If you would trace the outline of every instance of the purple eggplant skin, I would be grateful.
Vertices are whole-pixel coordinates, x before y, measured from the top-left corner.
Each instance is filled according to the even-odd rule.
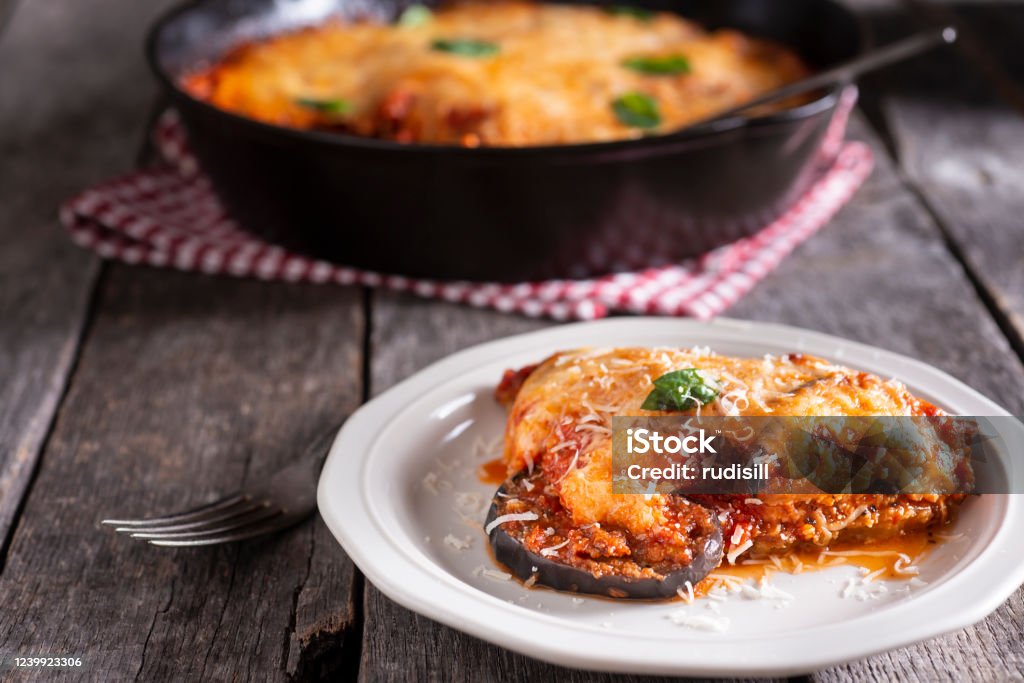
[[[535,585],[542,585],[558,591],[596,595],[620,599],[659,600],[677,597],[679,589],[685,590],[687,582],[694,586],[717,567],[721,561],[724,549],[722,531],[716,515],[712,515],[715,531],[705,539],[704,549],[692,564],[668,574],[662,579],[634,579],[612,575],[597,577],[584,570],[559,563],[528,550],[499,525],[492,529],[489,535],[490,543],[496,560],[510,570],[514,576],[525,582],[536,576]],[[485,524],[489,525],[498,515],[498,494],[504,494],[504,485],[492,501]]]

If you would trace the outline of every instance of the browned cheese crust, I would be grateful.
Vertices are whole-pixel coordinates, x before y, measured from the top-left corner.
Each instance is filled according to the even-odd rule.
[[[484,146],[516,146],[608,141],[640,137],[651,131],[626,124],[613,112],[612,101],[627,93],[642,93],[657,102],[663,131],[678,128],[805,76],[809,71],[791,50],[726,29],[710,32],[671,13],[661,13],[642,19],[591,7],[510,1],[463,3],[436,10],[430,20],[413,27],[366,20],[347,23],[337,21],[239,46],[218,63],[186,75],[181,84],[190,94],[225,110],[268,123],[304,129],[333,130],[396,141]],[[689,67],[684,73],[648,74],[623,66],[628,58],[684,57]],[[494,45],[494,53],[474,57],[433,48],[435,41],[468,39]],[[344,111],[329,107],[318,109],[302,102],[346,102]]]
[[[538,467],[547,477],[576,526],[608,524],[637,536],[663,529],[671,518],[668,495],[617,495],[612,493],[611,417],[615,416],[668,414],[810,416],[941,416],[941,410],[911,394],[903,384],[801,354],[753,359],[721,356],[699,349],[651,348],[583,349],[556,354],[539,365],[506,374],[497,394],[510,408],[503,454],[509,476]],[[723,526],[727,554],[733,562],[740,554],[760,555],[824,546],[839,542],[872,543],[947,523],[964,496],[918,495],[760,495],[755,498],[740,496],[695,496],[699,503],[716,508]],[[715,401],[685,413],[657,413],[639,408],[660,375],[684,368],[697,368],[714,376],[722,386]],[[953,477],[959,474],[937,469],[933,476]]]

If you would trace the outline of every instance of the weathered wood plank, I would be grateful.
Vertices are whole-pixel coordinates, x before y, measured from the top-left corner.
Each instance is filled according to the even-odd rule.
[[[89,677],[126,678],[136,671],[143,677],[271,678],[287,672],[348,671],[355,611],[341,587],[351,585],[351,566],[319,522],[269,542],[213,551],[164,554],[105,535],[92,525],[104,513],[167,507],[212,495],[280,463],[287,445],[303,441],[355,403],[358,392],[359,307],[354,295],[336,290],[240,283],[115,268],[100,297],[100,311],[11,550],[8,570],[0,579],[5,611],[0,617],[0,653],[38,646],[87,655]],[[810,242],[736,309],[734,315],[793,322],[894,348],[936,363],[1019,411],[1021,370],[938,239],[930,218],[886,169],[826,233]],[[7,292],[22,312],[50,313],[71,288],[64,282],[40,287],[36,264],[61,264],[53,249],[73,255],[51,274],[81,284],[93,276],[92,261],[53,237],[52,204],[79,185],[127,165],[117,145],[127,121],[142,123],[131,108],[141,63],[123,55],[118,64],[100,69],[98,61],[67,59],[67,49],[84,49],[86,39],[99,50],[138,49],[123,38],[125,27],[152,7],[119,8],[117,21],[102,18],[116,2],[84,4],[73,28],[49,23],[66,10],[36,9],[38,36],[57,36],[48,71],[6,58],[11,40],[0,38],[0,61],[28,69],[31,101],[38,102],[38,81],[57,91],[52,74],[64,72],[89,89],[85,99],[26,116],[26,97],[7,98],[9,81],[0,79],[0,122],[18,107],[22,127],[2,130],[0,262],[0,280],[1,341],[9,319],[28,329],[17,317],[7,318]],[[549,667],[481,643],[402,610],[371,589],[367,591],[363,679],[503,680],[525,678],[607,679]],[[384,295],[375,310],[378,323],[374,391],[454,349],[543,323]],[[991,619],[955,636],[822,674],[840,680],[904,676],[926,680],[954,672],[979,678],[1004,677],[1020,663],[1020,595]],[[10,184],[10,160],[33,157],[21,186]],[[0,344],[0,378],[5,367],[41,367],[26,355],[8,357]],[[12,402],[0,392],[0,405],[15,405],[40,391],[15,387]],[[5,192],[11,186],[53,193],[43,221],[44,196]],[[57,340],[73,336],[80,323],[59,318]],[[42,39],[14,43],[38,59]],[[54,132],[70,128],[87,134],[62,142]],[[8,222],[12,205],[36,222]],[[60,172],[68,159],[81,164],[74,178]],[[37,165],[38,148],[54,153],[49,166]],[[59,393],[59,378],[48,408],[34,412],[48,417]],[[21,386],[44,386],[46,378],[29,378]],[[32,3],[26,3],[11,28],[16,29]],[[41,237],[26,248],[23,232]],[[54,321],[32,322],[52,331]],[[160,460],[139,454],[165,452]]]
[[[877,138],[856,118],[853,123],[853,136],[872,140],[876,155],[876,170],[860,193],[822,233],[805,243],[774,273],[727,313],[735,317],[789,323],[854,339],[913,356],[940,367],[1018,413],[1024,408],[1024,399],[1018,389],[1024,379],[1024,368],[966,279],[961,266],[948,253],[935,223],[912,194],[908,193]]]
[[[296,655],[293,648],[326,629],[340,638],[355,621],[352,566],[318,519],[285,534],[228,547],[176,551],[144,545],[98,527],[97,521],[105,516],[155,513],[203,502],[260,479],[300,454],[304,444],[344,417],[361,399],[362,302],[359,290],[253,282],[115,266],[104,281],[97,314],[10,550],[7,568],[0,580],[0,652],[15,654],[79,654],[87,660],[83,675],[93,680],[162,679],[212,680],[285,679],[285,672],[320,668]],[[320,623],[330,609],[331,623]]]
[[[7,538],[74,359],[98,268],[96,259],[71,244],[55,221],[58,203],[83,186],[130,167],[137,150],[147,105],[153,91],[141,58],[138,41],[125,40],[124,35],[139,35],[146,22],[169,0],[157,3],[103,2],[23,3],[4,26],[14,3],[0,5],[0,63],[5,65],[0,84],[0,354],[0,512],[0,539]]]
[[[146,25],[170,0],[148,5],[108,0],[97,4],[65,3],[22,7],[10,36],[0,40],[0,60],[19,65],[0,80],[0,155],[5,159],[0,169],[0,313],[0,379],[0,454],[14,453],[0,475],[0,532],[17,507],[74,356],[91,285],[98,270],[95,259],[71,245],[54,221],[57,202],[81,187],[130,167],[143,134],[154,89],[141,55],[141,35]],[[300,565],[272,586],[286,588],[272,599],[278,604],[270,617],[281,622],[282,636],[271,635],[254,620],[249,638],[266,638],[267,651],[279,656],[289,674],[316,674],[345,668],[349,663],[335,650],[326,651],[325,643],[341,644],[355,621],[353,568],[321,523],[297,531],[303,539]],[[174,670],[174,662],[158,645],[162,627],[170,638],[183,629],[179,624],[191,618],[187,603],[180,601],[154,611],[148,651],[164,655],[139,663],[139,671]],[[356,324],[339,338],[337,354],[359,349],[359,293],[341,294],[337,324],[343,324],[346,311],[355,312]],[[220,654],[222,671],[243,671],[253,653],[233,648],[237,640],[225,640],[229,645]],[[360,360],[351,357],[342,397],[350,404],[338,408],[347,411],[360,396]],[[88,643],[88,629],[76,624],[85,654],[92,656],[101,642]],[[103,668],[107,676],[124,677],[129,673],[108,660]],[[225,619],[231,612],[242,597],[223,595]],[[12,568],[7,588],[28,580]],[[295,303],[302,306],[322,295],[305,293]],[[21,645],[52,646],[45,640],[24,640]],[[114,282],[132,281],[132,275],[116,275]],[[238,483],[221,478],[215,487]],[[250,341],[236,335],[239,345]],[[327,300],[339,301],[336,291]]]
[[[964,277],[959,266],[944,249],[933,220],[914,199],[900,189],[899,180],[884,159],[867,188],[820,237],[809,242],[764,283],[730,312],[738,317],[786,322],[843,336],[911,355],[940,367],[1020,414],[1024,401],[1019,390],[1024,378],[1020,362]],[[817,681],[889,680],[1003,680],[1024,668],[1024,636],[1018,627],[1024,617],[1024,600],[1021,591],[981,624],[952,635],[813,675]]]
[[[884,157],[882,146],[858,119],[854,136],[870,139],[881,159],[876,173],[853,203],[821,234],[805,245],[731,312],[732,316],[789,323],[842,335],[906,353],[939,365],[1017,410],[1024,405],[1014,390],[1024,378],[1024,371],[956,263],[946,251],[934,223],[901,182]],[[404,610],[367,585],[361,676],[364,681],[417,679],[438,680],[612,680],[616,677],[564,670],[511,654]],[[535,327],[538,323],[387,295],[375,300],[371,368],[374,392],[382,389],[432,360],[475,342]],[[887,677],[914,667],[922,678],[939,676],[949,663],[931,653],[949,645],[948,639],[869,661],[872,671],[859,673]],[[979,628],[995,630],[1014,643],[1012,625],[1019,597]],[[988,673],[1011,671],[995,667],[1003,652],[988,649]],[[949,319],[959,320],[956,335],[948,334]]]
[[[1024,200],[1020,190],[1024,177],[1024,66],[1019,47],[1024,37],[1024,3],[948,2],[944,0],[916,0],[908,4],[912,11],[898,3],[858,0],[879,40],[895,38],[930,23],[956,23],[962,37],[955,49],[941,50],[878,75],[871,81],[877,106],[890,133],[901,172],[936,215],[949,239],[1020,354],[1024,354]]]
[[[431,621],[396,605],[367,582],[364,601],[364,634],[360,673],[362,681],[536,681],[630,681],[651,680],[591,673],[553,666],[510,652]],[[460,349],[492,339],[542,328],[552,323],[466,308],[444,303],[431,303],[410,297],[381,293],[375,295],[372,317],[371,358],[371,390],[376,394],[432,362]]]
[[[899,165],[893,169],[882,166],[872,185],[905,183],[928,203],[989,304],[998,308],[1014,344],[1020,344],[1024,260],[1019,244],[1024,231],[1019,193],[1012,189],[1019,179],[1019,165],[1010,160],[1024,158],[1024,120],[995,96],[984,76],[952,52],[934,54],[872,78],[865,89],[890,136]],[[975,291],[966,285],[956,262],[928,255],[939,250],[940,238],[931,217],[906,196],[895,198],[902,216],[900,231],[916,236],[911,242],[893,240],[893,225],[875,222],[875,254],[850,244],[865,277],[877,282],[872,288],[830,286],[831,279],[815,278],[815,289],[827,288],[819,300],[833,304],[815,312],[818,322],[803,323],[914,355],[949,371],[1018,414],[1024,406],[1020,391],[1021,369],[996,325],[982,311]],[[817,673],[816,681],[890,680],[1005,680],[1024,670],[1024,635],[1019,626],[1024,618],[1024,598],[1020,591],[990,617],[974,627],[909,648]],[[881,42],[904,34],[922,25],[892,2],[857,0]],[[817,251],[822,264],[842,256],[823,239],[807,244],[806,251]],[[850,320],[846,316],[859,299],[864,312],[889,324],[888,329],[868,323],[863,313]],[[790,261],[771,282],[780,282],[779,296],[794,285],[780,279],[795,263]],[[898,255],[900,264],[882,256],[881,250]],[[847,213],[859,211],[864,202],[857,202]],[[747,310],[749,317],[760,317],[761,311]],[[753,298],[736,307],[742,313]],[[885,321],[886,311],[899,317]]]
[[[318,516],[310,535],[310,546],[306,551],[307,565],[306,574],[293,594],[292,621],[289,629],[285,672],[291,680],[306,681],[331,679],[350,680],[355,678],[361,645],[361,604],[363,585],[362,577]],[[354,369],[348,377],[358,388],[362,387],[362,367],[357,374]]]

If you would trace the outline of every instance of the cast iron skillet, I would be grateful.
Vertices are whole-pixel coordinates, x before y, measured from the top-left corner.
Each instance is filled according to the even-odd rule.
[[[449,279],[516,281],[560,276],[577,277],[679,260],[750,233],[781,213],[813,179],[816,155],[839,100],[840,85],[801,107],[753,119],[734,119],[709,130],[606,143],[518,148],[465,148],[435,145],[410,145],[332,133],[286,129],[246,119],[194,99],[176,85],[182,72],[214,60],[239,42],[319,22],[329,16],[394,18],[409,0],[201,0],[173,10],[156,22],[147,40],[148,60],[186,125],[191,145],[229,211],[248,229],[295,250],[350,265],[387,273]],[[792,45],[814,68],[828,66],[858,54],[862,47],[860,24],[849,11],[831,0],[649,0],[628,4],[678,12],[711,28],[727,26]],[[591,0],[586,4],[623,4],[623,0]]]

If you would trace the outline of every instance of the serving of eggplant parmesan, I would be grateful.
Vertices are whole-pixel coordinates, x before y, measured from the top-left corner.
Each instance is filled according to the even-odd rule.
[[[689,593],[716,568],[745,561],[802,552],[869,547],[936,530],[951,521],[965,494],[832,494],[682,495],[662,493],[634,495],[613,493],[612,417],[672,415],[737,416],[903,416],[936,417],[944,415],[939,408],[911,394],[903,384],[802,354],[752,359],[720,356],[703,349],[649,348],[582,349],[555,354],[538,365],[506,372],[495,395],[509,410],[503,450],[506,481],[495,495],[485,527],[496,559],[528,585],[621,598],[667,598],[684,589]],[[953,457],[934,462],[924,476],[970,488],[971,471]]]
[[[518,576],[531,585],[535,583],[566,591],[602,595],[617,598],[671,598],[688,585],[695,585],[719,564],[722,558],[723,543],[721,524],[713,510],[681,497],[666,495],[659,510],[661,523],[644,533],[636,534],[625,528],[595,523],[576,525],[569,511],[562,505],[550,478],[542,468],[530,473],[524,473],[506,483],[495,496],[486,521],[495,555]]]
[[[791,49],[729,29],[710,31],[675,14],[618,6],[561,5],[514,0],[454,3],[435,9],[413,4],[391,23],[376,19],[336,20],[238,45],[216,63],[200,66],[181,78],[181,86],[192,96],[227,111],[264,122],[294,128],[333,131],[400,142],[484,146],[530,146],[630,139],[677,129],[808,75],[808,69]]]

